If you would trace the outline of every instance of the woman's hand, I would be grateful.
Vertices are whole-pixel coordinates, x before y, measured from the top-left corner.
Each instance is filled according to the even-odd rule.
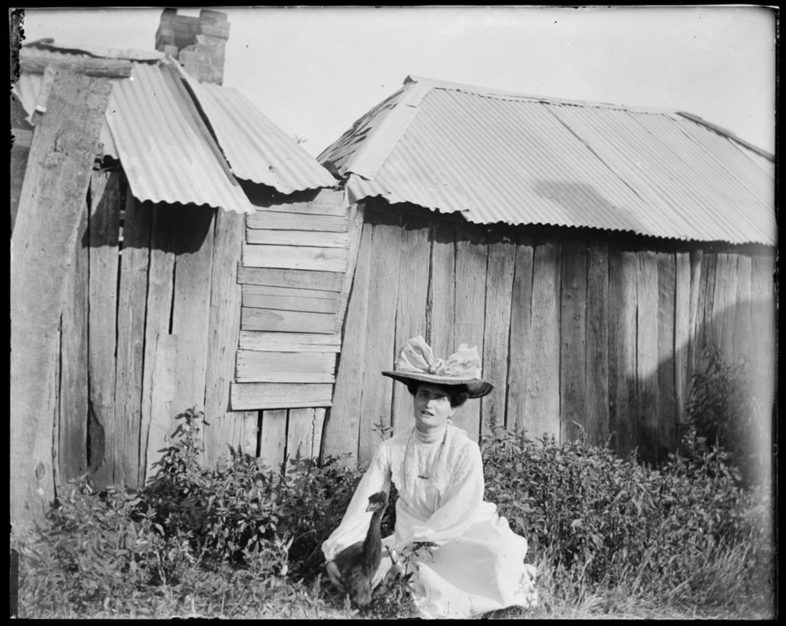
[[[326,563],[326,570],[332,584],[338,589],[343,592],[347,591],[346,590],[343,578],[335,562],[331,560]]]

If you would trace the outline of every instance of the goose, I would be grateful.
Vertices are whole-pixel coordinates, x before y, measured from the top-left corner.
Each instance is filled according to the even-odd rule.
[[[353,601],[360,607],[365,607],[371,602],[372,594],[372,579],[380,564],[382,551],[381,536],[381,520],[388,503],[388,498],[384,490],[371,495],[366,510],[373,512],[371,518],[368,531],[364,541],[359,541],[349,546],[336,555],[334,561],[343,579],[346,590]]]

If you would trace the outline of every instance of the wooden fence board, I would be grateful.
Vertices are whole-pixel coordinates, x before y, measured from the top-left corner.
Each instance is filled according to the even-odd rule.
[[[696,371],[700,361],[701,337],[703,330],[703,315],[701,307],[703,303],[702,278],[703,252],[699,250],[690,252],[690,260],[691,272],[690,283],[689,324],[690,333],[688,345],[688,364],[686,400],[690,398],[691,380]]]
[[[686,252],[677,252],[675,256],[675,303],[674,326],[674,369],[675,391],[675,412],[678,428],[678,435],[686,420],[686,408],[688,388],[689,364],[689,348],[691,329],[691,269],[690,254]]]
[[[78,477],[87,471],[88,375],[87,335],[88,327],[88,273],[89,269],[87,219],[88,207],[84,204],[77,235],[72,267],[66,278],[67,284],[61,326],[60,352],[61,370],[59,379],[60,391],[59,398],[60,408],[58,468],[58,476],[61,483]]]
[[[348,252],[348,263],[341,286],[338,308],[336,318],[336,333],[341,333],[344,323],[348,301],[353,282],[357,262],[365,211],[362,203],[350,205],[348,212],[348,239],[349,243]]]
[[[737,263],[737,281],[735,299],[735,316],[733,334],[733,351],[738,358],[750,361],[752,357],[753,334],[755,331],[752,324],[751,313],[751,257],[744,254],[739,254],[736,259]]]
[[[396,358],[402,348],[409,339],[417,335],[426,336],[426,315],[429,275],[430,248],[429,241],[429,230],[426,221],[409,222],[402,232],[400,269],[398,276],[398,296],[396,305],[395,325],[394,354]],[[405,385],[396,383],[392,389],[392,425],[395,433],[412,428],[414,424],[413,407],[413,398]],[[444,358],[448,355],[435,355]]]
[[[228,453],[227,444],[232,443],[233,429],[230,420],[242,419],[242,415],[233,414],[226,418],[229,407],[229,386],[233,379],[240,321],[241,289],[236,280],[236,274],[245,219],[243,215],[227,211],[218,211],[215,218],[211,280],[210,305],[204,404],[206,421],[212,425],[204,431],[205,453],[205,464],[211,468]]]
[[[321,353],[315,352],[298,353],[290,352],[255,351],[237,350],[237,368],[235,378],[236,382],[314,382],[333,382],[336,354],[332,352]]]
[[[334,299],[338,297],[337,292],[328,290],[295,288],[277,286],[246,284],[242,286],[242,292],[244,297],[253,297],[257,298],[270,297],[292,297],[314,299]],[[250,304],[247,306],[258,306]]]
[[[144,340],[150,241],[152,214],[150,205],[138,202],[128,190],[126,197],[125,223],[123,229],[123,245],[121,258],[118,309],[117,371],[115,393],[117,432],[113,442],[117,462],[114,478],[116,484],[134,488],[139,488],[140,461],[144,453],[140,448],[144,355]]]
[[[715,279],[717,264],[717,253],[711,252],[703,254],[702,263],[702,282],[701,286],[702,290],[700,298],[700,309],[702,317],[702,326],[700,336],[699,366],[703,368],[704,364],[704,360],[702,352],[707,344],[713,341],[713,327],[714,297]]]
[[[262,332],[241,330],[238,348],[245,350],[292,352],[341,352],[340,336],[336,335],[297,333]]]
[[[278,268],[252,268],[240,266],[238,270],[238,282],[242,284],[277,286],[291,288],[315,289],[336,292],[341,292],[344,274],[340,272],[276,269]]]
[[[728,361],[734,360],[733,338],[735,321],[735,308],[737,284],[737,266],[736,255],[720,252],[717,256],[713,303],[713,337],[722,357]]]
[[[609,434],[609,422],[608,321],[609,307],[615,305],[609,301],[609,289],[608,246],[603,244],[589,246],[587,257],[587,298],[586,321],[586,387],[587,407],[585,421],[585,427],[589,441],[596,445],[606,445]]]
[[[484,352],[483,342],[486,288],[487,244],[478,242],[482,240],[481,230],[466,225],[457,226],[458,237],[455,249],[455,292],[454,333],[456,348],[465,343],[469,348],[476,347],[481,358]],[[481,402],[469,401],[456,410],[453,419],[455,425],[465,430],[470,437],[477,440],[480,433],[481,413]],[[482,362],[484,369],[486,364]]]
[[[250,267],[260,267],[338,272],[345,272],[348,265],[348,248],[296,247],[272,245],[243,244],[243,266]]]
[[[313,445],[312,449],[314,458],[322,458],[322,442],[326,412],[326,409],[317,407],[314,412],[313,435]]]
[[[342,216],[302,214],[279,211],[259,211],[248,215],[247,222],[248,227],[252,229],[281,230],[318,231],[331,232],[347,232],[347,216]]]
[[[144,466],[145,470],[143,480],[148,481],[153,477],[157,469],[155,465],[160,459],[170,443],[169,438],[177,426],[176,411],[173,405],[175,395],[178,337],[162,332],[149,338],[155,349],[151,355],[152,361],[151,374],[152,382],[150,392],[150,414],[152,418],[147,429],[143,434]]]
[[[676,261],[674,253],[657,252],[658,303],[657,307],[658,397],[657,409],[658,439],[667,450],[673,450],[677,440],[676,390],[675,371],[675,352],[674,348],[675,326]]]
[[[337,368],[333,405],[326,418],[328,422],[323,441],[323,455],[339,456],[349,452],[354,458],[349,461],[353,463],[356,459],[361,411],[363,363],[366,346],[366,332],[353,332],[353,329],[365,329],[368,304],[370,272],[370,263],[373,226],[368,223],[364,223],[362,230],[352,288],[347,307],[346,318],[346,327],[351,330],[344,337]]]
[[[326,313],[336,314],[339,304],[338,295],[331,292],[324,292],[334,297],[322,299],[310,297],[289,296],[277,295],[266,295],[243,292],[242,301],[244,307],[259,308],[286,311],[292,311]]]
[[[315,435],[317,427],[317,412],[324,409],[302,408],[289,410],[287,433],[286,454],[288,458],[313,458],[319,454],[319,445],[317,441],[315,446]]]
[[[266,465],[275,469],[279,469],[284,461],[286,441],[287,417],[288,410],[266,410],[262,412],[260,439],[260,450],[259,459]]]
[[[615,251],[609,255],[609,301],[611,305],[609,312],[609,427],[613,447],[623,455],[627,455],[636,447],[638,439],[638,418],[636,353],[637,339],[637,278],[638,258],[635,252]]]
[[[560,319],[559,300],[561,271],[559,262],[560,248],[553,244],[540,244],[535,247],[533,259],[532,310],[531,319],[531,347],[527,356],[527,367],[528,375],[524,425],[533,437],[539,438],[545,434],[560,439],[560,406],[559,387],[560,365],[559,361],[560,347]]]
[[[514,278],[511,297],[512,302],[510,328],[508,390],[506,425],[508,429],[525,429],[528,371],[528,354],[531,349],[531,338],[530,333],[534,246],[527,242],[517,245]]]
[[[275,230],[248,229],[246,235],[246,242],[250,244],[259,244],[300,247],[300,246],[347,249],[349,245],[349,234],[344,232],[322,232]]]
[[[368,302],[371,306],[366,317],[366,339],[363,363],[362,391],[358,447],[358,462],[362,464],[369,462],[374,448],[378,443],[378,437],[373,429],[379,423],[390,426],[393,379],[381,376],[381,371],[393,369],[395,361],[394,345],[396,305],[398,294],[399,263],[402,241],[402,228],[397,224],[374,224],[369,264],[373,268],[369,280]]]
[[[172,333],[178,335],[178,378],[174,407],[177,414],[191,407],[204,410],[205,389],[210,310],[210,289],[206,287],[211,279],[215,217],[216,210],[206,206],[190,207],[178,212],[179,224],[176,248],[175,280],[173,302]]]
[[[311,215],[328,215],[343,216],[345,213],[344,190],[320,189],[315,193],[309,194],[309,198],[304,200],[288,201],[283,204],[274,204],[269,207],[258,208],[256,212],[279,211],[283,211],[291,213],[301,213]]]
[[[89,463],[93,484],[100,489],[112,484],[115,463],[114,446],[110,443],[116,436],[114,393],[116,368],[115,358],[116,342],[117,283],[119,263],[118,245],[121,192],[121,174],[117,172],[93,172],[91,182],[91,212],[89,224],[88,367],[89,389],[88,396],[89,418],[87,435],[90,449]]]
[[[508,353],[511,310],[511,297],[514,275],[516,248],[514,243],[497,242],[488,244],[488,256],[486,280],[485,318],[482,357],[483,376],[494,383],[494,387],[490,393],[481,399],[481,434],[488,435],[494,433],[495,429],[505,427],[506,402],[508,387]]]
[[[11,346],[10,455],[10,522],[21,526],[42,515],[54,496],[52,442],[55,397],[51,387],[41,387],[53,383],[52,375],[58,347],[57,332],[62,310],[66,272],[71,260],[94,160],[97,154],[100,129],[111,87],[107,79],[93,79],[60,69],[48,70],[54,75],[53,90],[47,102],[47,112],[35,129],[11,240],[12,271],[10,278]]]
[[[173,207],[155,204],[152,208],[152,228],[149,261],[146,311],[144,335],[145,339],[141,415],[142,440],[146,440],[153,419],[166,420],[172,416],[153,416],[152,393],[155,374],[153,370],[157,345],[156,337],[169,333],[171,314],[175,255],[174,251],[177,225]],[[142,473],[146,468],[145,463],[140,463],[139,468]],[[140,483],[144,482],[144,477],[140,475]]]
[[[248,411],[266,409],[312,407],[326,407],[331,405],[333,390],[332,384],[302,383],[232,383],[230,387],[230,399],[232,411]]]
[[[230,442],[236,451],[256,457],[257,453],[259,429],[259,411],[244,411],[242,412],[228,412],[222,417],[232,429],[234,434]]]
[[[560,321],[560,441],[572,441],[578,439],[581,429],[585,429],[585,415],[587,410],[586,391],[586,336],[587,264],[586,241],[565,241],[562,247],[560,305],[561,310]]]
[[[454,335],[455,295],[456,278],[455,273],[455,226],[439,222],[433,225],[431,237],[430,281],[427,311],[427,329],[426,339],[436,355],[451,355],[456,347]]]
[[[276,311],[278,310],[242,307],[241,314],[241,329],[249,331],[264,331],[304,333],[308,332],[332,335],[335,330],[335,315],[333,314],[293,311]]]
[[[656,253],[648,250],[638,252],[637,283],[637,337],[636,341],[637,359],[637,386],[638,408],[637,416],[643,431],[639,443],[647,442],[647,446],[642,448],[642,452],[652,455],[648,460],[659,458],[658,406],[658,270]]]

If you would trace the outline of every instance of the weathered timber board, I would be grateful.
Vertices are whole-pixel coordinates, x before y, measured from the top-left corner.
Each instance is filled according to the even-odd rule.
[[[690,252],[676,252],[675,257],[675,289],[674,338],[674,368],[675,390],[675,413],[679,435],[681,425],[686,421],[686,408],[688,387],[689,365],[689,346],[691,330],[691,273]]]
[[[241,311],[241,329],[251,331],[269,331],[303,333],[308,332],[332,335],[335,329],[335,315],[333,314],[293,311],[283,311],[243,307]]]
[[[300,383],[232,383],[230,389],[230,396],[231,406],[234,411],[247,411],[263,409],[280,408],[316,407],[327,407],[331,405],[333,388],[332,384]]]
[[[114,479],[117,484],[133,488],[139,488],[140,460],[140,442],[144,361],[145,323],[150,241],[152,216],[151,205],[138,202],[128,190],[126,196],[126,204],[120,272],[117,321],[118,319],[117,368],[115,400],[116,437],[106,443],[114,446],[117,462]]]
[[[221,457],[228,453],[227,445],[233,442],[233,429],[230,420],[242,419],[242,415],[232,414],[228,419],[224,419],[229,409],[229,386],[233,379],[240,322],[241,288],[237,283],[236,274],[245,219],[243,215],[227,211],[218,211],[215,219],[211,281],[208,352],[205,380],[205,416],[211,425],[205,429],[204,437],[205,447],[205,462],[208,467],[214,467]]]
[[[245,350],[292,352],[341,352],[340,335],[335,335],[296,333],[261,332],[241,330],[239,338],[239,348]]]
[[[658,305],[657,309],[658,343],[657,347],[658,357],[658,412],[657,416],[658,428],[658,439],[667,450],[673,450],[677,442],[677,417],[675,367],[675,322],[676,263],[675,254],[667,252],[657,252]]]
[[[260,294],[249,292],[243,289],[242,304],[246,307],[270,309],[284,311],[293,311],[327,313],[333,314],[337,313],[339,302],[338,294],[331,292],[323,292],[333,297],[321,298],[276,295]]]
[[[623,251],[611,251],[609,257],[609,331],[608,335],[609,355],[609,427],[612,447],[621,454],[626,456],[638,445],[638,415],[636,355],[637,345],[637,277],[638,259],[635,252]]]
[[[440,358],[445,358],[454,352],[455,348],[454,334],[455,296],[456,277],[455,272],[455,226],[438,222],[433,225],[431,237],[430,282],[427,316],[427,333],[426,338],[436,355],[445,355]]]
[[[462,224],[457,230],[458,234],[455,251],[455,292],[454,333],[456,348],[465,343],[469,348],[476,347],[482,360],[483,349],[486,285],[487,245],[482,242],[483,230]],[[481,411],[481,403],[475,400],[468,402],[456,409],[453,419],[455,425],[465,430],[470,438],[477,440],[480,433]],[[485,368],[486,364],[482,362],[481,367]]]
[[[735,314],[733,334],[733,352],[738,358],[749,362],[753,356],[751,350],[753,343],[753,334],[755,330],[752,325],[751,312],[751,272],[752,264],[750,256],[740,253],[737,257],[737,281],[735,299]]]
[[[277,470],[280,468],[285,458],[287,419],[288,410],[267,410],[262,412],[260,435],[260,450],[259,457],[262,463]]]
[[[89,291],[88,320],[89,420],[87,433],[90,450],[89,463],[93,484],[101,490],[112,483],[115,460],[114,446],[110,443],[116,435],[114,392],[116,372],[115,356],[117,331],[117,284],[119,261],[118,246],[121,193],[121,174],[117,172],[93,172],[90,186],[91,196],[91,212],[89,226]]]
[[[317,426],[316,412],[324,409],[304,408],[289,410],[286,438],[286,458],[313,458],[318,455],[318,443],[315,451],[315,433]]]
[[[407,224],[402,233],[400,269],[398,276],[398,297],[396,305],[394,355],[398,355],[401,349],[409,339],[417,335],[426,336],[426,315],[429,273],[428,269],[430,256],[429,231],[426,221],[418,222],[412,221]],[[413,407],[413,397],[403,384],[397,383],[393,385],[392,410],[392,425],[395,433],[412,428],[414,424]]]
[[[88,329],[88,283],[89,269],[87,219],[89,208],[84,204],[79,225],[71,270],[66,277],[67,284],[61,324],[60,353],[61,370],[60,375],[59,412],[60,418],[59,429],[58,479],[61,484],[78,477],[87,471],[88,375],[87,333]]]
[[[73,253],[93,163],[98,151],[99,134],[111,87],[109,81],[90,78],[62,70],[54,70],[54,91],[49,99],[47,112],[35,130],[11,241],[11,287],[10,292],[11,334],[10,469],[10,520],[21,527],[42,514],[54,497],[52,445],[55,394],[51,387],[58,344],[57,337],[66,284],[65,277]],[[46,298],[46,306],[42,306],[41,298]]]
[[[572,441],[577,439],[585,426],[585,415],[587,410],[586,391],[586,336],[587,264],[586,241],[564,241],[562,248],[560,304],[561,309],[560,322],[560,441]]]
[[[216,209],[204,206],[196,207],[177,207],[178,225],[176,249],[175,278],[172,321],[172,334],[178,335],[178,377],[174,409],[177,414],[193,407],[204,409],[208,339],[209,333],[210,302],[214,230]]]
[[[281,211],[292,213],[301,213],[311,215],[325,215],[344,216],[346,210],[343,190],[321,189],[313,194],[308,199],[295,201],[288,201],[283,204],[274,204],[268,207],[259,207],[256,212]]]
[[[560,266],[560,247],[554,244],[546,243],[535,246],[533,261],[532,309],[530,335],[532,340],[528,356],[527,369],[528,373],[524,425],[533,437],[539,438],[545,434],[560,439],[560,399],[559,395],[560,365],[560,319],[559,300],[561,271]]]
[[[485,317],[482,357],[483,376],[494,384],[492,391],[480,400],[482,417],[481,434],[488,435],[494,433],[496,428],[504,428],[506,424],[506,403],[508,388],[508,353],[511,310],[511,295],[514,277],[516,247],[515,243],[496,242],[488,244],[488,257],[486,279]]]
[[[247,222],[248,227],[252,229],[279,230],[295,230],[311,232],[321,231],[326,232],[337,232],[342,233],[348,230],[346,216],[320,215],[303,214],[278,211],[259,211],[248,215]]]
[[[733,339],[735,320],[736,286],[737,282],[737,266],[736,255],[728,253],[718,253],[717,258],[713,302],[713,328],[712,337],[722,356],[728,362],[734,361],[736,357],[733,346]]]
[[[156,466],[170,443],[169,438],[177,427],[176,412],[173,406],[173,400],[175,396],[178,338],[164,331],[148,338],[155,348],[151,356],[152,360],[150,371],[152,378],[150,392],[150,412],[153,417],[145,433],[142,444],[144,452],[144,474],[143,481],[148,482],[155,474],[157,470]]]
[[[252,297],[259,298],[267,296],[289,297],[319,299],[331,299],[339,297],[335,291],[316,289],[295,288],[278,286],[243,284],[242,291],[244,297]]]
[[[236,451],[256,457],[257,455],[259,428],[259,411],[244,411],[242,412],[227,412],[222,418],[232,430],[233,434],[230,442]],[[219,457],[219,460],[225,458],[223,452]]]
[[[381,375],[381,371],[393,369],[395,360],[394,343],[396,304],[398,293],[399,262],[402,242],[402,228],[396,224],[374,224],[369,263],[371,269],[368,297],[369,308],[365,324],[366,340],[363,358],[362,395],[360,407],[360,417],[358,448],[358,462],[362,464],[371,460],[374,448],[381,442],[380,434],[375,430],[376,424],[391,425],[391,407],[393,380]]]
[[[155,383],[155,374],[153,370],[156,362],[157,336],[168,334],[171,316],[175,254],[174,250],[177,224],[173,207],[155,204],[152,208],[152,228],[149,258],[146,317],[145,322],[145,346],[141,412],[142,438],[146,440],[153,420],[165,420],[167,425],[172,416],[154,414],[152,402],[152,390]],[[146,471],[146,464],[140,462],[140,471]],[[142,475],[140,483],[145,481]]]
[[[346,249],[349,245],[349,234],[341,232],[320,232],[252,229],[248,228],[246,234],[246,242],[250,244],[260,244],[299,247],[303,246],[341,248]]]
[[[247,284],[322,290],[337,292],[341,291],[344,275],[340,272],[313,271],[301,270],[292,270],[272,268],[252,268],[240,266],[238,270],[238,283]]]
[[[659,459],[661,442],[659,438],[658,417],[659,412],[658,379],[659,368],[658,353],[658,277],[657,256],[655,252],[646,250],[638,252],[637,283],[637,384],[638,416],[642,430],[639,442],[642,446],[642,452],[651,456],[647,460]]]
[[[290,352],[268,352],[237,350],[237,368],[235,378],[236,382],[281,382],[306,383],[333,382],[336,354],[332,352],[321,353],[315,352],[298,353]]]
[[[704,302],[702,292],[702,268],[703,250],[690,251],[690,291],[689,314],[689,336],[688,347],[687,376],[688,384],[686,392],[686,399],[690,397],[691,381],[693,375],[697,372],[697,368],[700,362],[701,337],[703,322],[702,306]]]
[[[534,247],[529,243],[522,242],[517,245],[514,276],[512,287],[509,350],[508,388],[506,415],[506,425],[509,430],[520,430],[525,428],[528,372],[527,374],[528,358],[532,340],[530,335],[533,270],[533,257]]]
[[[340,334],[343,327],[346,310],[356,268],[365,212],[363,203],[359,203],[351,206],[349,209],[348,222],[348,238],[349,242],[348,255],[348,265],[343,277],[339,299],[338,308],[336,318],[336,332]]]
[[[348,264],[348,248],[301,247],[270,245],[244,244],[242,262],[245,267],[260,267],[338,272],[345,272]]]
[[[356,459],[361,411],[363,364],[367,335],[365,331],[369,293],[371,245],[373,229],[372,224],[364,223],[362,230],[354,279],[347,307],[344,337],[337,368],[333,405],[326,417],[327,422],[324,433],[322,455],[337,457],[349,452],[353,457],[344,457],[348,463],[353,463]]]
[[[586,354],[586,392],[587,404],[585,420],[585,427],[589,443],[596,445],[606,445],[609,434],[609,383],[608,360],[608,308],[615,305],[609,301],[608,245],[602,244],[593,244],[588,247],[587,262]]]

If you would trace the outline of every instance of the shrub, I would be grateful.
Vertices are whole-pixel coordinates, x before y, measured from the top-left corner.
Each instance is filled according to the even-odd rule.
[[[483,440],[487,500],[496,502],[513,529],[530,541],[530,557],[545,565],[556,589],[569,589],[574,596],[588,596],[602,589],[625,588],[638,597],[664,602],[692,602],[697,594],[707,591],[710,569],[724,558],[737,576],[735,583],[739,595],[730,590],[708,597],[707,602],[766,602],[770,540],[765,526],[751,515],[757,503],[756,494],[744,490],[738,483],[738,474],[727,453],[714,446],[690,456],[671,455],[666,465],[654,470],[634,461],[617,458],[608,448],[589,446],[582,440],[559,445],[547,437],[535,442],[523,432],[512,433],[500,432]],[[734,552],[737,558],[728,563],[728,556]]]

